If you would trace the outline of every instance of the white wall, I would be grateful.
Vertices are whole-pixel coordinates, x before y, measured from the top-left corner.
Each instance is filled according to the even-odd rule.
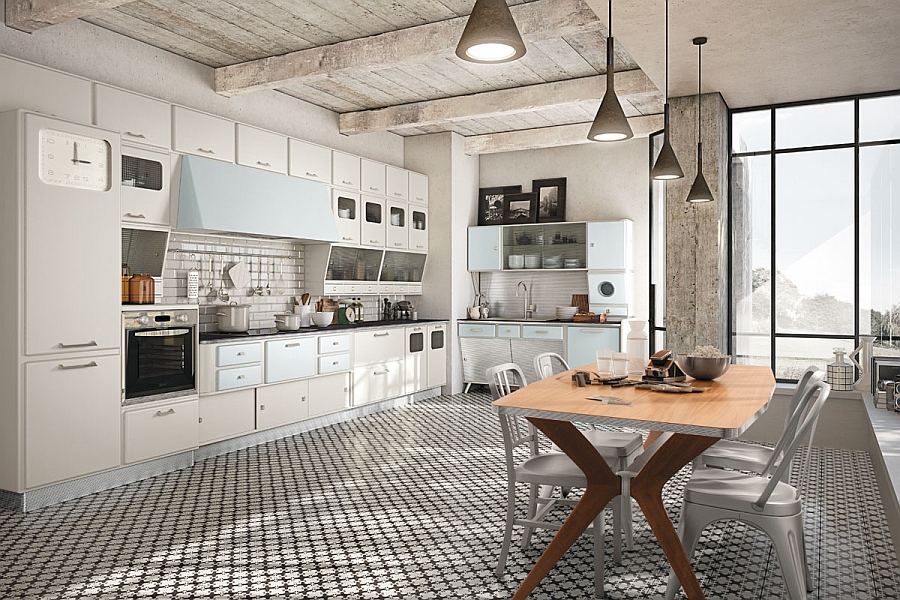
[[[591,221],[627,218],[634,221],[635,303],[636,317],[648,318],[649,304],[649,160],[648,138],[641,138],[611,144],[599,143],[563,147],[481,155],[480,160],[480,187],[489,187],[521,184],[524,192],[531,191],[531,180],[561,177],[567,177],[566,221]]]
[[[214,69],[82,21],[71,21],[28,34],[0,25],[0,53],[222,116],[398,166],[403,166],[403,138],[390,133],[380,133],[344,136],[339,133],[338,114],[275,91],[266,91],[228,98],[217,95],[213,90]],[[1,82],[0,87],[10,85],[15,82]]]

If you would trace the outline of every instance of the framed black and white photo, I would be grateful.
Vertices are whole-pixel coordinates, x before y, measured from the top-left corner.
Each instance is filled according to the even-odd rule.
[[[532,192],[536,195],[538,204],[538,222],[561,222],[565,221],[566,198],[566,177],[560,178],[537,180],[533,180],[532,185]]]
[[[517,194],[506,194],[504,198],[504,224],[510,224],[533,223],[537,222],[537,214],[538,208],[536,195],[533,193],[519,193]]]
[[[480,188],[479,193],[478,218],[478,225],[499,225],[504,223],[504,199],[507,194],[516,194],[521,193],[523,187],[519,186],[509,186],[486,188]]]

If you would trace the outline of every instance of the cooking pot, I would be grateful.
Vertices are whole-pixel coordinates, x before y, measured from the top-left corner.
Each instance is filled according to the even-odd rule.
[[[249,330],[250,305],[240,305],[235,302],[233,302],[228,305],[219,306],[216,314],[218,329],[221,332],[228,333],[245,332]]]
[[[301,314],[286,313],[277,315],[275,317],[276,328],[280,331],[294,331],[299,330],[301,326],[302,316]]]

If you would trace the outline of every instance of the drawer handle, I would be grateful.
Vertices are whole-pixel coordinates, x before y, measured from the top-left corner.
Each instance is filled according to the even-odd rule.
[[[341,240],[350,241],[352,240],[352,237],[343,236]]]
[[[420,201],[424,202],[426,200],[422,197],[416,197],[417,200]]]
[[[134,214],[130,212],[125,213],[125,216],[131,218],[137,218],[144,219],[146,218],[144,214],[138,213],[140,214]]]
[[[425,247],[422,245],[418,245],[415,247],[420,249]]]
[[[378,337],[389,336],[390,334],[389,332],[386,332],[382,333],[377,333],[373,334],[373,337]]]
[[[246,378],[246,376],[242,374],[236,377],[237,380],[241,380]]]
[[[335,365],[335,366],[340,364],[340,361],[333,361],[333,363],[331,364]]]
[[[260,405],[260,411],[264,411],[265,409],[265,405]]]
[[[549,331],[545,330],[535,330],[534,333],[537,334],[549,334]]]
[[[394,192],[394,195],[400,197],[402,197],[402,193],[398,192]]]
[[[69,365],[69,366],[61,364],[57,365],[59,370],[72,370],[88,368],[95,367],[99,365],[94,361],[90,361],[89,363],[74,365]]]
[[[594,247],[594,243],[590,243],[590,247]]]
[[[162,417],[173,414],[176,412],[174,408],[171,408],[164,412],[162,411],[156,411],[155,416],[158,417]]]
[[[371,191],[380,191],[380,188],[370,186],[369,189]]]
[[[197,150],[201,152],[211,154],[215,154],[215,151],[213,150],[207,149],[201,148],[203,147],[198,147]]]
[[[346,185],[352,185],[352,181],[342,180],[342,183]]]
[[[98,345],[97,342],[92,340],[92,341],[85,343],[74,344],[70,344],[58,343],[58,347],[62,349],[74,348],[83,347],[93,347]]]
[[[261,166],[271,167],[271,164],[267,162],[260,161],[256,161],[257,164]]]
[[[289,343],[291,344],[287,344],[286,343],[285,348],[287,348],[299,347],[303,344],[299,343]]]
[[[402,243],[394,243],[395,246],[402,246]]]
[[[305,402],[306,398],[306,396],[301,396],[301,402]]]
[[[340,342],[335,341],[335,342],[331,343],[335,346],[341,345],[340,344]]]
[[[580,330],[580,333],[607,333],[609,329],[593,328],[587,328]]]
[[[236,356],[244,356],[247,354],[243,351],[236,353]],[[225,316],[224,314],[221,316]]]
[[[146,139],[146,136],[140,133],[136,133],[129,131],[125,131],[124,134],[129,136],[132,137],[142,139]]]
[[[474,333],[478,333],[483,332],[483,329],[479,328],[474,328],[469,330]]]
[[[377,371],[373,372],[373,375],[384,375],[389,373],[388,369],[383,371]]]
[[[318,174],[316,173],[306,172],[305,174],[310,177],[318,177]]]
[[[420,331],[421,329],[421,327],[415,327],[414,326],[413,331]]]
[[[370,238],[370,244],[376,244],[380,243],[379,240],[371,240]]]

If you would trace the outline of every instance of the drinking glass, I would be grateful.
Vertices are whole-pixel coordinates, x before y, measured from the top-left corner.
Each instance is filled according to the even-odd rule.
[[[628,362],[627,353],[621,352],[612,353],[612,362],[613,374],[616,376],[625,376],[628,372]]]
[[[612,357],[613,354],[611,350],[596,350],[596,356],[597,374],[600,376],[609,375],[613,373]]]

